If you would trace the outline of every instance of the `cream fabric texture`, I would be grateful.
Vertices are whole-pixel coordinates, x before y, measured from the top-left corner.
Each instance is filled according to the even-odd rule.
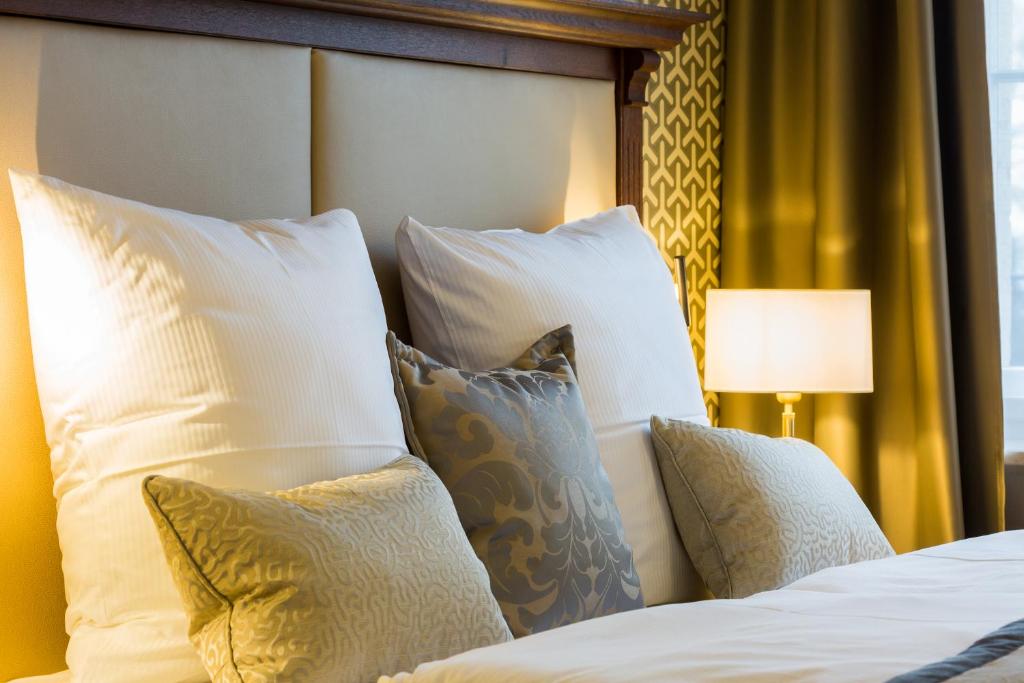
[[[82,189],[51,178],[12,171],[11,179],[21,225],[35,370],[51,459],[67,599],[68,665],[78,681],[203,681],[207,676],[187,637],[186,618],[137,487],[146,474],[160,474],[255,490],[275,490],[372,470],[406,452],[399,410],[392,391],[383,310],[355,216],[343,209],[302,221],[268,220],[234,223],[154,207]]]
[[[313,212],[344,206],[359,216],[391,326],[402,339],[409,339],[393,242],[396,226],[406,214],[459,227],[516,227],[539,230],[613,206],[616,195],[616,137],[614,83],[609,81],[317,50],[312,53],[313,114]]]
[[[549,330],[571,323],[575,337],[576,363],[583,399],[596,434],[601,460],[610,479],[648,605],[696,598],[703,595],[703,587],[688,561],[674,527],[649,436],[650,415],[660,414],[707,423],[706,411],[692,351],[670,273],[632,206],[624,206],[539,234],[516,230],[473,231],[425,226],[406,218],[397,233],[397,246],[408,313],[416,347],[443,363],[472,370],[504,366]]]
[[[574,355],[572,330],[567,325],[544,336],[507,367],[473,373],[441,364],[389,334],[389,346],[398,397],[412,450],[430,464],[451,492],[459,517],[476,553],[487,568],[493,592],[513,633],[519,637],[587,619],[644,607],[631,549],[624,539],[622,523],[572,367]]]
[[[654,416],[650,424],[665,486],[680,534],[694,564],[715,596],[721,598],[740,598],[781,587],[822,569],[893,555],[890,544],[849,482],[822,451],[810,443],[795,438],[771,438],[734,429],[718,429]]]
[[[190,617],[190,635],[214,683],[241,683],[245,681],[298,681],[332,683],[361,683],[479,647],[505,642],[512,639],[490,590],[486,572],[466,540],[448,492],[426,464],[408,454],[373,472],[271,493],[216,489],[186,480],[156,476],[145,478],[142,493],[159,533],[173,576]]]

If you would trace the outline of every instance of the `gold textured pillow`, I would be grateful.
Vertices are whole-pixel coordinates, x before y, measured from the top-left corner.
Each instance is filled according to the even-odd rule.
[[[775,439],[734,429],[716,429],[684,421],[652,417],[652,436],[669,502],[686,550],[711,592],[719,598],[738,598],[781,587],[824,568],[890,556],[894,551],[852,486],[824,453],[811,443],[791,438]]]
[[[190,637],[214,683],[250,681],[287,681],[362,682],[413,668],[418,664],[512,639],[486,581],[488,576],[467,542],[449,496],[436,476],[418,459],[408,454],[373,472],[271,493],[223,490],[180,479],[152,476],[145,479],[142,490],[190,620]]]
[[[640,585],[609,481],[602,465],[572,364],[574,342],[568,325],[543,337],[508,368],[474,372],[447,367],[388,335],[396,389],[413,452],[427,460],[448,488],[472,546],[489,571],[491,588],[514,635],[522,636],[593,617],[643,607]]]

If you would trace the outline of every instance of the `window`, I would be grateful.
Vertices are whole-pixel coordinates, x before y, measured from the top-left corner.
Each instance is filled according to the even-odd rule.
[[[992,143],[998,272],[998,293],[1000,313],[1003,378],[1005,434],[1007,452],[1024,452],[1024,0],[988,0],[985,4],[986,35]]]

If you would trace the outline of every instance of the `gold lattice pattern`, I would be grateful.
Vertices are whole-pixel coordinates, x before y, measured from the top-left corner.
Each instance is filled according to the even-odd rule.
[[[662,53],[662,63],[648,87],[649,106],[645,110],[644,189],[644,210],[647,224],[665,257],[686,254],[690,309],[690,332],[700,371],[703,376],[705,315],[705,294],[709,288],[719,286],[720,251],[722,110],[724,86],[724,0],[643,0],[647,4],[681,7],[710,14],[713,19],[688,30],[681,45],[671,52]],[[713,424],[718,424],[718,399],[715,393],[705,392],[705,397]]]

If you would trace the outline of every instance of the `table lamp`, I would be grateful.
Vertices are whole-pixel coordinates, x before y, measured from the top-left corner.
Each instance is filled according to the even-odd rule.
[[[795,405],[804,393],[867,393],[873,390],[870,297],[869,290],[712,289],[707,292],[706,317],[705,389],[720,392],[774,393],[783,406],[782,435],[792,437],[795,433]]]

